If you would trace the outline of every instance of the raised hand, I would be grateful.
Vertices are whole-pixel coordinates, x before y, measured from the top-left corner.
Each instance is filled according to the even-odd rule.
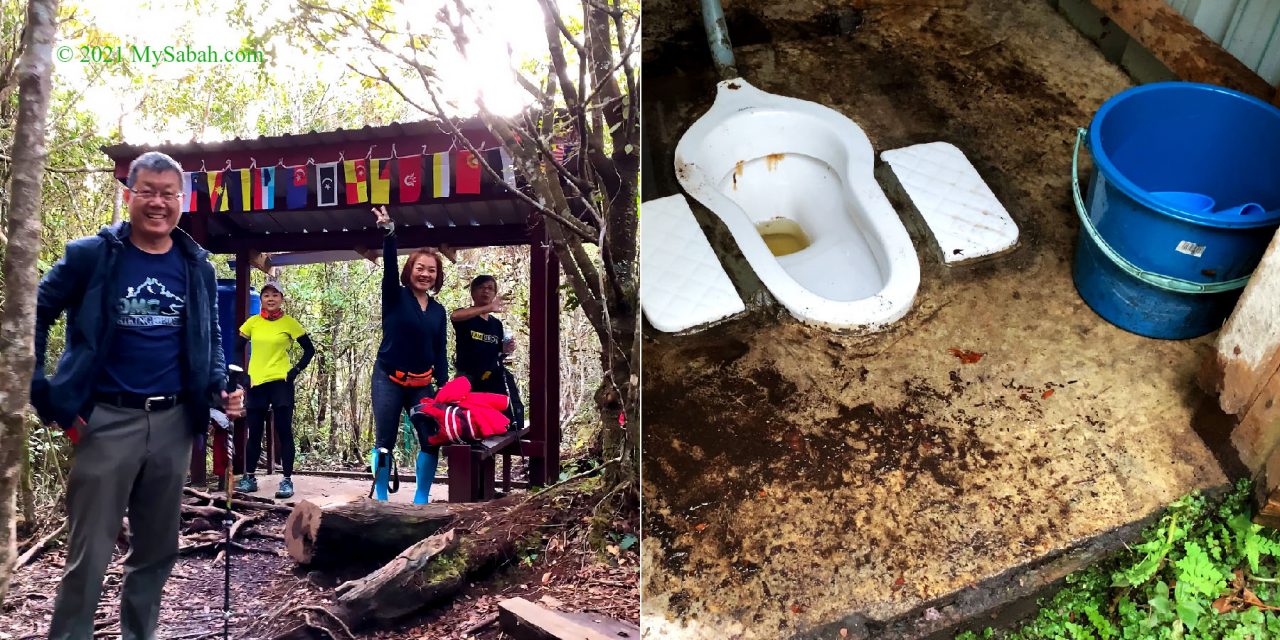
[[[505,303],[500,296],[495,296],[488,306],[491,313],[502,313],[505,309]]]
[[[372,209],[377,219],[377,225],[384,228],[392,224],[392,220],[384,205]]]

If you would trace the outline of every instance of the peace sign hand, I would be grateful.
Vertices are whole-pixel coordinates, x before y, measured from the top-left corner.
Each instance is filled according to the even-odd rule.
[[[384,228],[391,228],[394,223],[386,209],[385,206],[380,206],[372,209],[377,219],[377,226]]]

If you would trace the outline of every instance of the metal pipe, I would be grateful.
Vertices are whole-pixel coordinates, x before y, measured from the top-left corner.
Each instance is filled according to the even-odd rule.
[[[702,10],[703,20],[714,63],[722,79],[730,79],[739,77],[735,64],[734,56],[720,0],[702,0]]]

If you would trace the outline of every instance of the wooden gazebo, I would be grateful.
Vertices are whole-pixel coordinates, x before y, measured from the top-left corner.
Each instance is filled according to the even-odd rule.
[[[124,183],[130,163],[144,151],[159,150],[175,158],[184,167],[184,211],[180,226],[212,253],[235,255],[236,283],[235,327],[249,316],[249,269],[352,259],[380,252],[382,233],[374,224],[371,199],[382,200],[397,224],[398,246],[402,252],[425,246],[457,248],[528,245],[531,253],[530,314],[530,393],[526,401],[528,429],[486,442],[485,447],[446,446],[451,502],[492,498],[496,456],[527,456],[530,485],[554,483],[559,473],[559,264],[537,217],[531,215],[531,206],[484,174],[476,185],[477,163],[473,155],[434,122],[419,122],[358,129],[214,142],[139,146],[122,144],[101,148],[115,162],[115,176]],[[500,175],[504,170],[498,142],[478,120],[463,122],[462,132]],[[205,451],[203,444],[193,451],[192,476],[194,482],[205,478]],[[243,452],[243,428],[237,430],[237,453]],[[307,184],[305,191],[296,189],[295,176]],[[239,473],[243,461],[236,459],[233,470]]]

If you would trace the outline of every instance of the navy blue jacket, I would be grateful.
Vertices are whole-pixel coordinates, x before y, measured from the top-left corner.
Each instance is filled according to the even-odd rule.
[[[43,277],[38,288],[35,341],[36,360],[30,401],[44,423],[56,421],[63,428],[72,427],[77,416],[88,419],[94,386],[104,366],[119,315],[115,294],[119,289],[118,263],[131,227],[127,221],[103,228],[98,234],[68,242],[64,255]],[[227,375],[218,321],[216,279],[209,253],[179,228],[170,235],[186,261],[188,275],[183,342],[185,374],[184,399],[193,432],[200,432],[208,427],[208,407],[220,405]],[[65,310],[67,314],[66,345],[53,377],[46,379],[44,369],[49,329]]]
[[[423,311],[412,290],[399,282],[396,236],[392,232],[384,238],[384,273],[382,281],[382,321],[383,335],[377,359],[382,368],[389,373],[397,371],[420,374],[432,369],[434,384],[443,385],[448,379],[447,356],[447,315],[443,306],[433,298],[429,297],[427,309]]]

